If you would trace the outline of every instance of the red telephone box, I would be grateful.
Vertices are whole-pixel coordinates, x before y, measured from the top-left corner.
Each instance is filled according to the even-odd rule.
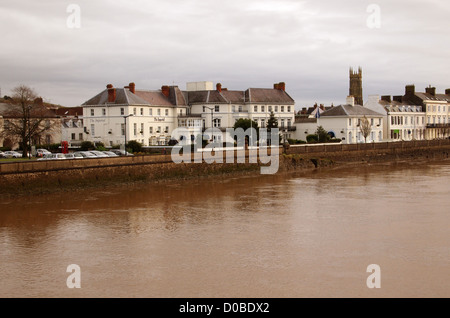
[[[61,144],[62,152],[64,154],[68,154],[69,151],[68,150],[69,145],[67,141],[63,141]]]

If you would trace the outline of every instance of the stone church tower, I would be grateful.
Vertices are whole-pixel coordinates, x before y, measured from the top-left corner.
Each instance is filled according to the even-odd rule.
[[[352,69],[354,68],[350,68],[350,84],[349,95],[354,97],[355,99],[355,104],[363,106],[363,101],[362,80],[362,71],[361,67],[359,67],[357,72]]]

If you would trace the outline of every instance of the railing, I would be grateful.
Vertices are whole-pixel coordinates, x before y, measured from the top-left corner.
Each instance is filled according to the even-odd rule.
[[[450,123],[445,123],[447,124],[427,124],[427,128],[450,128]]]

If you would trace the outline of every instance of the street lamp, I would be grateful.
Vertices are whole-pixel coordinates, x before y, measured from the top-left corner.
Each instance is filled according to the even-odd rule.
[[[32,153],[31,155],[32,150],[31,141],[31,110],[32,106],[30,104],[28,107],[28,137],[30,150],[29,153],[27,148],[27,150],[29,159],[31,160],[32,158]]]
[[[127,144],[127,118],[135,115],[131,114],[128,114],[130,115],[123,116],[124,120],[124,141],[125,141],[124,145],[125,155],[129,154],[127,152],[126,146]]]

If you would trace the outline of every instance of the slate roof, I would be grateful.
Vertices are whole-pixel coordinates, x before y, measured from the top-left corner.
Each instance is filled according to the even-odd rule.
[[[376,117],[383,116],[383,115],[379,113],[359,105],[352,106],[350,105],[340,105],[332,108],[322,113],[321,112],[321,117],[363,117],[361,116]]]
[[[108,90],[106,89],[94,97],[84,103],[83,106],[96,106],[109,104],[124,105],[147,105],[148,103],[146,100],[137,95],[130,92],[129,89],[123,88],[116,88],[116,100],[112,103],[108,103]]]
[[[166,97],[161,90],[136,90],[134,94],[127,88],[116,88],[116,100],[112,103],[108,103],[108,90],[106,89],[83,104],[82,106],[119,105],[143,105],[166,106],[187,106],[193,104],[217,104],[232,103],[236,104],[245,103],[287,104],[295,105],[295,101],[283,90],[276,89],[250,88],[245,91],[227,90],[217,91],[219,90],[199,91],[182,91],[176,86],[169,86],[169,97]]]

